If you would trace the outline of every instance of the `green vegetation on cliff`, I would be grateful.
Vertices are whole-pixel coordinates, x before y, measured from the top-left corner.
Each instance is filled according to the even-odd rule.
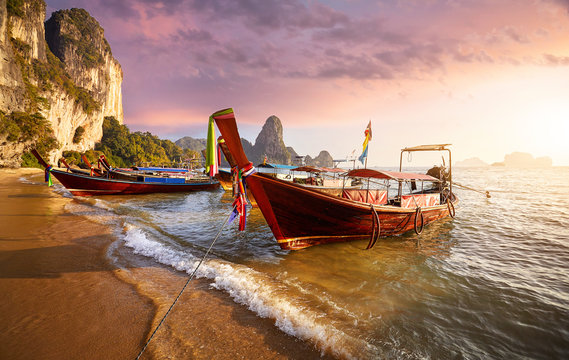
[[[39,113],[30,114],[22,112],[16,112],[6,115],[0,110],[0,136],[5,136],[7,141],[14,142],[27,143],[29,148],[36,148],[42,156],[47,156],[48,153],[58,147],[58,143],[55,137],[52,129],[48,121]],[[40,167],[36,160],[29,152],[25,152],[22,156],[22,161],[21,166],[26,167]]]
[[[80,105],[85,113],[90,114],[95,110],[99,109],[100,105],[87,90],[76,85],[68,74],[62,61],[56,57],[46,43],[46,53],[47,61],[45,62],[30,58],[31,46],[22,40],[12,37],[10,23],[8,23],[8,33],[16,60],[20,67],[27,98],[26,111],[30,114],[40,111],[49,109],[49,101],[41,95],[45,95],[53,90],[54,85],[63,90],[74,99],[76,104]],[[104,63],[104,59],[90,44],[88,40],[102,31],[98,24],[84,9],[73,9],[72,16],[68,17],[72,24],[81,31],[81,42],[76,44],[78,53],[82,56],[87,65],[94,66]],[[24,6],[25,0],[7,0],[7,10],[9,15],[23,18],[27,15]],[[42,0],[28,1],[32,13],[39,11],[46,6]],[[105,41],[105,47],[110,53],[110,47]],[[93,32],[89,38],[89,31]]]
[[[90,114],[95,110],[100,109],[100,104],[96,102],[87,90],[81,87],[75,85],[71,78],[65,69],[65,65],[46,47],[47,62],[45,63],[38,60],[29,58],[30,46],[24,42],[12,37],[11,42],[15,55],[17,61],[20,67],[26,90],[29,103],[27,107],[27,112],[32,113],[49,108],[49,103],[45,97],[40,96],[40,92],[48,92],[52,90],[54,85],[62,89],[74,99],[76,103],[80,105],[86,114]],[[31,79],[36,80],[38,86],[32,84]]]
[[[8,15],[13,16],[23,17],[24,13],[22,7],[23,3],[24,5],[24,0],[7,0],[7,9]]]
[[[6,6],[7,10],[9,16],[16,16],[22,18],[25,16],[25,12],[23,8],[24,2],[28,2],[34,11],[41,11],[42,5],[45,9],[45,4],[43,0],[7,0]]]
[[[148,132],[133,132],[132,134],[126,125],[122,125],[113,117],[106,117],[103,124],[103,136],[101,142],[96,145],[95,150],[92,154],[86,154],[89,160],[94,162],[100,153],[104,153],[113,166],[120,167],[127,167],[138,165],[173,166],[192,158],[199,159],[201,155],[198,152],[186,149],[184,150],[169,140],[161,140],[156,136]],[[78,153],[66,152],[63,156],[74,159],[79,159]]]
[[[100,50],[95,44],[102,40],[102,50],[112,55],[110,46],[103,35],[103,30],[98,23],[85,9],[73,8],[68,10],[60,10],[53,13],[51,17],[46,23],[46,32],[59,32],[59,36],[56,48],[54,52],[58,57],[64,61],[65,52],[64,49],[69,48],[73,48],[75,54],[80,55],[82,65],[89,69],[104,64],[105,60]],[[67,24],[76,30],[70,33],[63,33],[61,29],[63,24]]]
[[[74,144],[78,144],[81,140],[85,132],[85,128],[81,126],[78,126],[73,137],[73,142]]]

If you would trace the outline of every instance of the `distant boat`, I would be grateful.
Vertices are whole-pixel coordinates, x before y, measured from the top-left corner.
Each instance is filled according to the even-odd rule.
[[[53,175],[63,186],[75,196],[116,195],[158,193],[189,192],[203,190],[211,190],[219,188],[219,182],[210,178],[201,176],[193,178],[179,177],[154,176],[118,170],[109,167],[104,171],[91,175],[88,171],[74,170],[72,171],[70,167],[67,170],[53,169],[44,160],[34,148],[32,153],[49,174]]]
[[[379,237],[398,235],[411,230],[421,233],[424,225],[454,214],[458,199],[452,192],[452,175],[448,188],[438,179],[425,174],[418,174],[358,169],[350,171],[346,176],[360,178],[369,183],[372,179],[384,181],[387,189],[345,189],[340,196],[331,195],[294,183],[256,172],[244,153],[232,108],[226,109],[212,115],[238,168],[246,174],[245,181],[247,187],[254,197],[281,249],[296,250],[319,244],[365,239],[369,239],[368,249],[372,247]],[[430,145],[403,149],[401,153],[417,151],[448,151],[450,159],[450,150],[445,145]],[[418,181],[422,186],[424,182],[435,184],[434,188],[424,189],[421,193],[414,190],[404,193],[404,186],[408,184],[411,190],[415,187]],[[397,195],[389,197],[389,185],[393,181],[396,185]]]

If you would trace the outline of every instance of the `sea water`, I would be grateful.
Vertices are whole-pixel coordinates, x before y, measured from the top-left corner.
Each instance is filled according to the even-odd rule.
[[[231,209],[232,198],[221,190],[181,194],[154,194],[135,196],[106,196],[94,198],[78,198],[69,205],[67,210],[112,225],[118,240],[109,248],[108,258],[119,266],[142,258],[148,264],[170,268],[182,274],[193,272],[215,237],[219,235],[209,255],[197,270],[195,275],[236,303],[246,306],[257,317],[271,319],[279,330],[313,346],[326,356],[342,358],[433,358],[530,358],[534,359],[569,358],[569,168],[521,169],[492,167],[481,169],[454,169],[454,180],[469,187],[491,191],[491,199],[475,192],[454,188],[461,202],[454,219],[447,218],[426,227],[419,237],[412,231],[401,236],[380,239],[373,249],[365,251],[367,240],[318,246],[298,251],[281,251],[258,209],[249,209],[246,232],[237,231],[237,221],[221,229]],[[159,278],[144,285],[160,289]],[[69,194],[60,187],[58,191],[65,197]]]

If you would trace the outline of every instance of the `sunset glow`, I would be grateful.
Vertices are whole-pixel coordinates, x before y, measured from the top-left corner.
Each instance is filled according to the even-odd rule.
[[[398,164],[399,148],[429,143],[453,143],[455,160],[477,157],[489,163],[502,161],[505,155],[515,151],[528,152],[535,156],[551,156],[554,165],[569,165],[569,147],[565,138],[569,133],[569,4],[567,0],[441,1],[287,1],[269,0],[247,1],[169,1],[47,0],[47,16],[57,9],[83,7],[100,22],[115,57],[121,64],[124,72],[123,91],[125,122],[132,130],[148,131],[175,140],[184,136],[205,137],[208,116],[216,110],[233,106],[244,136],[253,142],[267,116],[277,115],[283,123],[285,142],[300,154],[317,155],[320,150],[328,150],[334,158],[341,158],[361,147],[365,127],[370,119],[375,134],[370,146],[369,163],[373,166]]]

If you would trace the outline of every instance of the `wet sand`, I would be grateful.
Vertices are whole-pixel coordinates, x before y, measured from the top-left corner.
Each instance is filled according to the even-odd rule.
[[[121,282],[113,273],[115,269],[105,259],[106,248],[114,240],[108,228],[79,216],[68,215],[64,211],[65,204],[72,200],[55,193],[45,185],[20,183],[19,177],[33,175],[33,180],[40,181],[44,173],[39,170],[22,169],[17,171],[4,169],[0,173],[0,262],[0,311],[2,315],[2,331],[0,335],[0,358],[11,359],[29,359],[132,358],[146,334],[154,313],[151,301],[138,295],[132,287]]]
[[[42,182],[43,171],[31,169],[12,170],[0,169],[0,295],[1,330],[0,335],[0,359],[134,359],[187,279],[187,275],[159,265],[148,259],[127,253],[120,266],[109,260],[107,253],[109,246],[116,240],[107,226],[65,211],[65,204],[76,200],[59,195]],[[224,293],[210,288],[208,281],[198,280],[192,282],[144,354],[142,359],[197,359],[220,358],[225,359],[244,358],[301,359],[320,358],[321,354],[310,345],[279,331],[270,319],[261,319],[244,307],[235,303]],[[20,181],[22,177],[33,179],[32,183]],[[156,283],[161,285],[160,293],[155,291]],[[145,286],[151,281],[154,286]]]

